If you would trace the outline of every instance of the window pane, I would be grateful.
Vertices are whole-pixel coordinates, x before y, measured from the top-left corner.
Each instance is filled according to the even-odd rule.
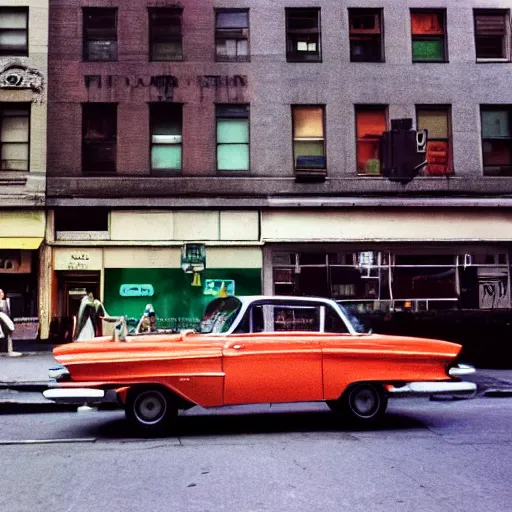
[[[306,108],[300,107],[293,107],[294,138],[298,138],[323,137],[323,108],[319,107],[310,107]]]
[[[428,41],[413,41],[412,46],[412,50],[413,60],[432,61],[440,61],[444,60],[444,42],[441,40],[432,40]]]
[[[355,39],[351,39],[350,43],[351,61],[356,62],[379,62],[383,60],[380,36],[374,37],[368,36],[370,37],[363,37]]]
[[[511,151],[512,145],[508,140],[496,140],[492,141],[484,141],[483,146],[483,160],[484,166],[508,166],[512,165]]]
[[[182,162],[182,149],[181,145],[153,145],[151,149],[151,166],[152,170],[164,170],[168,169],[177,170],[181,170]]]
[[[419,110],[418,113],[417,125],[419,130],[428,129],[428,139],[448,139],[448,112],[440,110]]]
[[[23,50],[27,48],[27,34],[25,30],[15,30],[17,31],[0,32],[0,45],[3,51],[7,51],[10,49],[13,51],[18,51]]]
[[[506,54],[504,40],[504,36],[477,36],[476,39],[476,58],[505,58]]]
[[[430,176],[443,176],[452,173],[450,163],[449,143],[442,141],[427,141],[427,158],[428,164],[423,174]]]
[[[115,60],[117,57],[117,41],[107,41],[99,40],[97,41],[87,41],[87,58],[92,61],[104,61]]]
[[[499,111],[482,111],[481,115],[482,121],[482,138],[491,138],[510,137],[509,116],[509,112],[506,110],[501,110]]]
[[[28,170],[28,144],[10,143],[2,143],[1,152],[2,168],[3,170],[24,171]]]
[[[247,56],[249,52],[248,51],[248,41],[246,40],[238,40],[237,43],[237,49],[236,51],[238,56]]]
[[[365,137],[380,137],[385,130],[386,132],[386,120],[385,109],[380,110],[360,110],[356,111],[357,129],[357,138],[359,139]]]
[[[249,170],[249,146],[245,144],[222,144],[217,147],[217,152],[218,170]]]
[[[4,115],[1,125],[1,135],[0,135],[2,143],[9,142],[28,142],[29,138],[29,122],[28,115],[25,117],[6,117],[4,112]]]
[[[217,119],[217,143],[249,143],[249,124],[247,119]]]
[[[412,34],[427,34],[431,35],[442,34],[444,33],[443,20],[443,15],[440,13],[426,13],[428,12],[420,13],[416,12],[411,14],[411,28]]]
[[[299,156],[324,156],[324,141],[305,141],[294,141],[294,145],[295,159]]]
[[[152,60],[166,61],[167,60],[177,60],[182,58],[182,45],[181,41],[169,41],[167,42],[163,42],[153,43],[152,48]]]
[[[216,18],[216,28],[248,28],[248,11],[239,11],[237,12],[218,12]]]
[[[358,173],[363,174],[380,175],[379,145],[379,141],[370,141],[357,141],[357,169]]]
[[[27,11],[19,12],[3,9],[5,8],[0,8],[0,29],[27,29]]]

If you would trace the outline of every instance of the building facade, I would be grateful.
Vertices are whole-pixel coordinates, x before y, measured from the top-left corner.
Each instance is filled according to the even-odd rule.
[[[507,78],[511,64],[510,1],[480,0],[446,0],[436,9],[417,0],[357,2],[327,0],[265,1],[106,1],[54,1],[50,4],[49,121],[47,189],[48,215],[46,299],[51,305],[44,323],[56,332],[69,332],[69,324],[57,319],[72,317],[85,290],[92,287],[110,314],[136,315],[151,298],[161,316],[178,326],[194,322],[213,290],[228,289],[236,293],[311,294],[328,296],[374,308],[510,308],[509,242],[512,224],[512,172],[511,93]],[[415,127],[428,130],[427,165],[410,183],[393,182],[380,175],[379,138],[396,118],[411,118]],[[201,274],[201,286],[181,269],[180,250],[188,242],[205,246],[206,268]]]
[[[13,0],[3,0],[0,4],[0,145],[1,149],[0,186],[0,285],[10,302],[10,311],[16,325],[13,337],[34,337],[37,333],[38,312],[46,308],[40,292],[42,266],[41,255],[45,229],[46,146],[47,100],[48,26],[48,0],[28,0],[24,2]]]

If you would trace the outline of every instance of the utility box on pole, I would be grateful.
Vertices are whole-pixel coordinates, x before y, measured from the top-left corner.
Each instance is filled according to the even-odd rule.
[[[406,183],[412,181],[427,163],[426,156],[428,130],[415,131],[412,127],[412,119],[408,118],[391,120],[391,131],[384,132],[381,137],[380,146],[381,174],[391,180]]]

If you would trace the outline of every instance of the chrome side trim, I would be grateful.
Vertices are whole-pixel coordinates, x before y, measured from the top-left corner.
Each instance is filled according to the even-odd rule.
[[[84,388],[54,388],[43,391],[43,396],[48,399],[60,403],[74,403],[81,404],[95,402],[101,402],[105,397],[105,391],[100,389]]]
[[[389,395],[398,397],[403,396],[416,396],[440,394],[462,395],[460,396],[470,395],[477,392],[477,387],[475,383],[471,382],[459,382],[450,381],[446,382],[411,382],[400,387],[388,386]]]
[[[473,366],[465,364],[457,364],[459,365],[453,367],[449,369],[449,372],[448,372],[450,376],[457,376],[466,375],[470,374],[475,373],[475,369]]]

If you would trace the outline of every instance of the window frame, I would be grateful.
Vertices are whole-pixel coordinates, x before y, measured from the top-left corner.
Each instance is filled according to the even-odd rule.
[[[0,56],[8,56],[29,57],[29,6],[16,7],[18,6],[0,6],[0,17],[4,13],[21,13],[25,14],[25,29],[0,29],[0,33],[18,30],[24,30],[26,37],[26,45],[24,49],[14,53],[10,51],[4,50],[0,45]]]
[[[512,177],[512,104],[480,104],[480,120],[481,126],[480,133],[482,157],[482,171],[484,176],[499,177]],[[485,158],[484,145],[486,141],[492,142],[493,141],[499,141],[504,140],[508,141],[509,165],[507,166],[500,166],[497,174],[486,172]],[[484,138],[482,118],[483,111],[490,112],[502,111],[504,110],[508,111],[508,123],[510,135],[506,138],[494,137],[488,137]],[[486,166],[489,167],[496,168],[499,166],[493,166]]]
[[[322,42],[321,11],[321,7],[290,7],[285,9],[285,29],[286,61],[292,63],[322,63]],[[311,14],[316,13],[316,29],[291,29],[289,26],[291,17],[290,14],[297,14],[301,12],[304,14],[310,13]],[[294,41],[301,36],[313,38],[316,34],[316,40],[317,50],[313,52],[308,50],[302,52],[296,49],[292,51],[290,47],[294,45]]]
[[[118,44],[119,14],[119,9],[116,7],[82,7],[82,60],[85,62],[117,62],[119,54]],[[91,37],[87,31],[92,29],[87,27],[87,16],[93,14],[93,12],[98,14],[103,11],[104,15],[109,11],[114,15],[115,37],[111,36],[105,36],[100,39]],[[105,59],[91,59],[89,54],[88,43],[92,41],[113,41],[116,43],[115,48],[115,55],[113,58]],[[105,33],[109,31],[104,28]]]
[[[217,173],[225,174],[229,173],[246,174],[251,172],[251,146],[250,141],[251,137],[250,126],[250,105],[247,103],[236,104],[238,103],[215,103],[215,132],[216,154],[216,169]],[[226,145],[228,144],[246,145],[248,150],[248,169],[219,169],[219,146]],[[218,138],[218,121],[221,119],[225,120],[228,119],[232,120],[235,119],[247,119],[248,141],[247,143],[239,142],[227,143],[225,142],[219,143]],[[240,114],[242,114],[241,109],[245,107],[247,116],[240,115],[238,116],[228,116],[219,114],[223,107],[240,107]]]
[[[498,8],[494,9],[479,9],[475,8],[473,11],[474,35],[475,57],[477,63],[510,62],[512,57],[511,40],[512,35],[511,24],[511,10]],[[501,16],[504,18],[505,32],[502,36],[502,48],[504,56],[500,57],[478,57],[478,46],[477,41],[478,37],[492,37],[488,34],[478,35],[477,18],[479,16]]]
[[[251,53],[250,40],[250,8],[214,8],[214,44],[215,62],[250,62]],[[218,54],[217,49],[218,41],[226,41],[229,40],[236,40],[237,42],[243,40],[247,41],[247,56],[241,56],[237,53],[235,58],[224,57],[224,56]],[[217,25],[218,15],[226,13],[246,13],[247,17],[247,28],[232,28],[228,29],[222,28],[218,28]],[[241,31],[243,36],[246,31],[245,37],[237,37],[233,35],[235,37],[222,37],[222,35],[234,31]]]
[[[83,176],[91,176],[114,175],[117,173],[118,127],[118,104],[114,102],[110,103],[106,102],[97,103],[93,102],[82,103],[82,126],[81,149],[81,168]],[[107,109],[111,109],[109,115],[113,116],[114,126],[109,129],[115,133],[114,137],[109,137],[88,140],[86,137],[86,126],[87,120],[92,118],[97,111],[105,112]],[[114,153],[113,168],[106,168],[98,169],[88,168],[87,162],[85,157],[87,146],[104,146],[113,144],[115,146]],[[88,113],[89,118],[85,115],[87,110],[91,110]]]
[[[164,103],[160,102],[149,102],[149,166],[151,175],[166,175],[164,176],[180,174],[183,172],[183,156],[184,152],[183,147],[183,103],[172,103],[168,102]],[[153,142],[153,122],[154,122],[152,110],[155,108],[162,108],[162,104],[167,108],[176,108],[176,112],[179,109],[181,120],[181,135],[178,136],[182,139],[178,142],[173,142],[163,143]],[[179,169],[170,168],[164,169],[153,169],[152,162],[152,150],[154,146],[163,146],[161,145],[170,146],[179,146],[181,151],[180,165]],[[174,137],[176,135],[170,135]]]
[[[447,172],[438,174],[430,173],[428,171],[430,164],[425,167],[421,174],[423,176],[431,177],[442,176],[453,176],[455,173],[453,163],[453,142],[452,119],[452,112],[451,105],[447,104],[415,104],[416,124],[419,130],[419,117],[420,111],[426,112],[445,111],[447,118],[447,139],[436,138],[434,139],[428,136],[427,145],[427,158],[428,156],[428,144],[431,142],[447,142],[448,146],[447,163]]]
[[[148,58],[150,62],[179,62],[184,60],[183,35],[183,8],[177,7],[164,7],[152,6],[148,8]],[[179,36],[175,35],[163,36],[155,37],[155,28],[152,22],[152,15],[156,15],[157,12],[167,15],[168,18],[179,18]],[[177,58],[165,59],[154,58],[154,54],[153,46],[155,43],[174,42],[179,41],[181,52],[181,57]]]
[[[358,112],[369,111],[379,111],[384,112],[385,126],[385,130],[383,131],[389,130],[390,119],[389,118],[389,104],[354,104],[355,139],[356,144],[355,146],[356,154],[355,152],[356,174],[359,177],[382,177],[382,163],[379,155],[379,174],[369,173],[363,173],[359,171],[358,162],[358,145],[360,141],[358,135]],[[377,136],[372,139],[366,139],[367,141],[376,143],[380,146],[381,135],[377,140]]]
[[[349,52],[350,62],[361,63],[385,63],[385,49],[384,26],[384,8],[357,8],[348,8],[348,23],[349,45]],[[369,41],[374,40],[378,40],[380,43],[380,60],[356,59],[353,55],[353,41],[361,40],[361,41],[365,40]],[[373,15],[377,22],[379,27],[372,29],[354,29],[352,25],[354,15],[364,15],[368,16]]]
[[[293,170],[295,174],[310,170],[318,171],[319,172],[327,170],[326,139],[326,104],[291,104],[292,135]],[[321,109],[322,113],[322,137],[296,137],[295,112],[299,110],[307,110],[309,109]],[[300,141],[309,142],[314,142],[321,141],[323,146],[324,167],[301,166],[297,166],[297,159],[295,149],[295,143]]]
[[[410,11],[411,33],[411,47],[412,63],[449,63],[448,48],[447,19],[447,10],[444,8],[423,9],[411,8]],[[412,24],[413,14],[436,14],[440,16],[441,20],[443,33],[439,35],[437,34],[414,34]],[[443,57],[439,60],[415,59],[414,54],[414,41],[421,41],[425,42],[430,41],[436,41],[441,40],[443,51]]]
[[[30,172],[31,144],[31,113],[32,111],[30,102],[0,102],[0,173],[12,172],[17,173]],[[4,169],[3,167],[2,151],[4,143],[2,140],[1,135],[2,123],[4,119],[4,111],[10,109],[26,109],[28,126],[27,131],[27,142],[15,142],[10,144],[27,145],[27,169]]]

